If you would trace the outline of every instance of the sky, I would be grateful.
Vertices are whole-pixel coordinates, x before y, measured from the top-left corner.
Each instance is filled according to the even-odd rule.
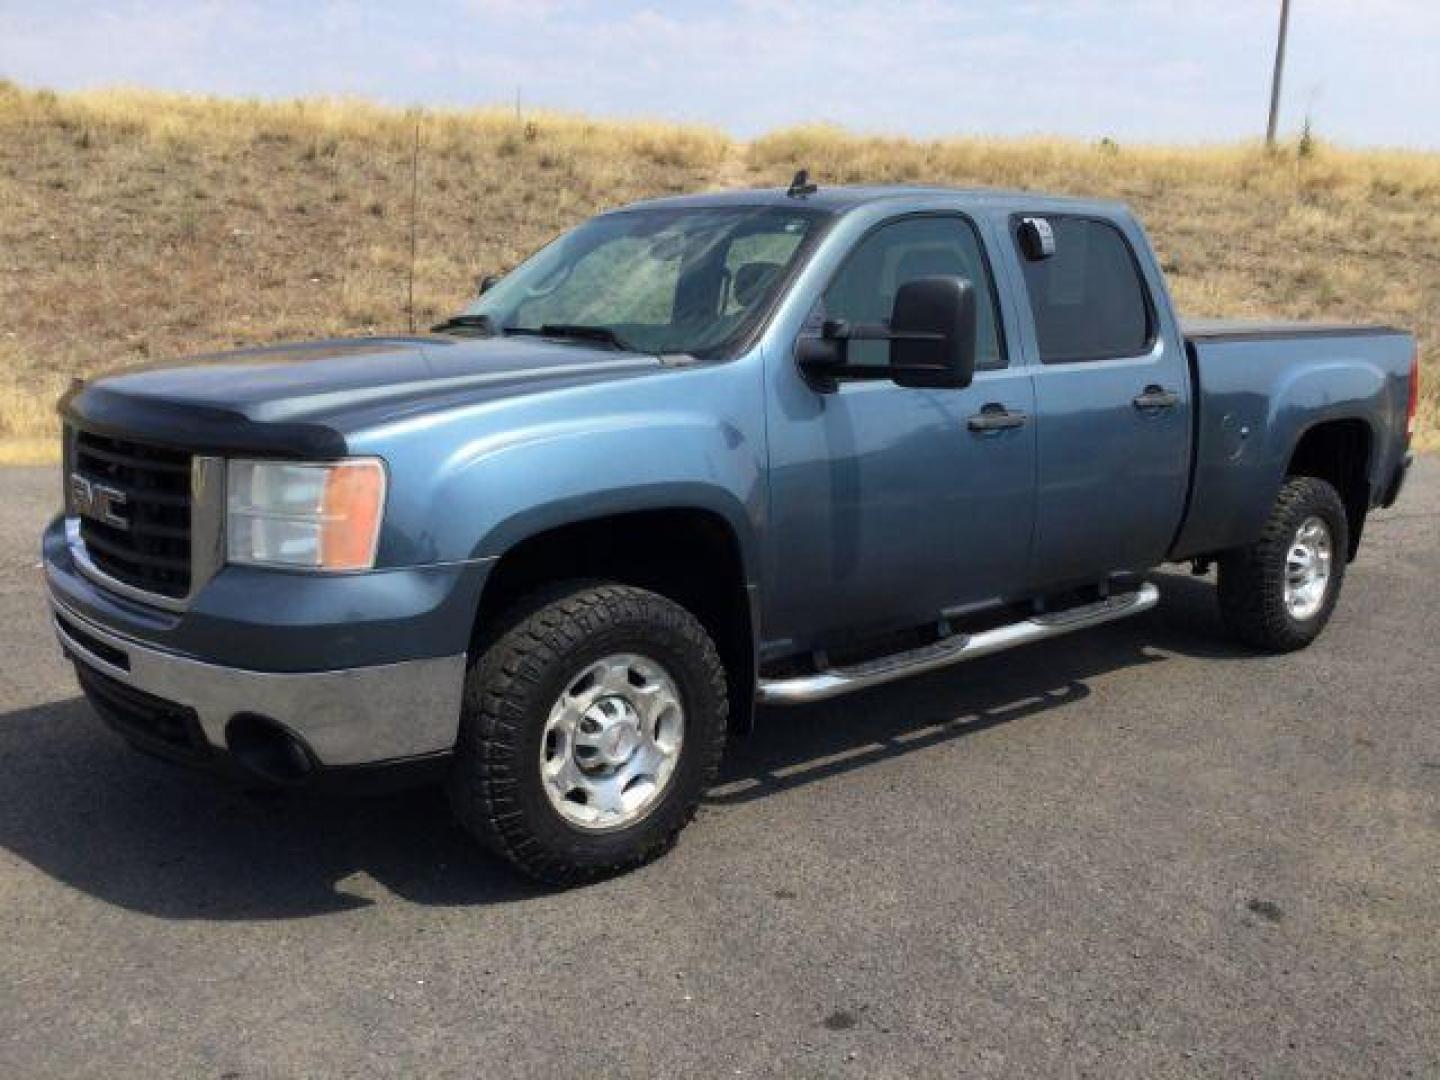
[[[1191,143],[1254,138],[1264,133],[1280,0],[405,0],[0,0],[0,75],[25,85],[64,89],[122,84],[239,96],[359,96],[401,105],[452,106],[499,104],[580,112],[705,122],[744,138],[799,122],[826,121],[861,131],[925,136],[1062,134],[1085,139]],[[1293,0],[1280,130],[1293,135],[1308,115],[1318,135],[1341,143],[1440,149],[1440,0]]]

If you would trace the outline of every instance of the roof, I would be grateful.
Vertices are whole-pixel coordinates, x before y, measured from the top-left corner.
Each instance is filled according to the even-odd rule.
[[[928,200],[942,199],[970,206],[1020,205],[1037,210],[1093,208],[1113,209],[1122,205],[1114,201],[1049,195],[1032,191],[932,186],[890,185],[866,186],[829,186],[821,184],[816,192],[808,196],[791,197],[784,188],[726,190],[645,200],[617,209],[674,209],[735,206],[802,206],[840,214],[860,206],[885,201]]]

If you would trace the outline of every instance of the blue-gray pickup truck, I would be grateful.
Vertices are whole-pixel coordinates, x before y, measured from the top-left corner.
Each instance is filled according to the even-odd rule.
[[[580,882],[642,863],[672,843],[715,778],[727,734],[748,730],[755,707],[805,704],[1147,611],[1159,597],[1143,573],[1167,561],[1215,567],[1224,624],[1249,647],[1280,651],[1307,646],[1329,620],[1370,510],[1396,500],[1408,466],[1419,378],[1413,336],[1387,327],[1179,322],[1143,229],[1121,204],[1016,193],[914,188],[817,188],[800,177],[790,188],[661,199],[598,215],[482,288],[468,309],[425,334],[261,347],[77,383],[63,400],[65,508],[43,535],[43,558],[56,633],[97,713],[141,750],[280,785],[377,777],[444,780],[463,826],[525,872],[554,883]]]

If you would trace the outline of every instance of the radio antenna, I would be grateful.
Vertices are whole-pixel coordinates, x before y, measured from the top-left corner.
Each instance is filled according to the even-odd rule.
[[[407,290],[407,309],[408,331],[412,335],[415,331],[414,285],[417,253],[418,168],[419,164],[421,119],[418,113],[415,121],[412,160],[412,177],[410,207],[409,264]]]
[[[810,181],[807,169],[801,169],[796,172],[786,193],[789,198],[803,198],[816,193],[818,189],[817,185]]]

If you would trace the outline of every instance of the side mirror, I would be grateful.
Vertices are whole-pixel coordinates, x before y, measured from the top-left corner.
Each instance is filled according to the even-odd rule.
[[[974,288],[968,280],[957,276],[934,276],[914,279],[899,287],[894,301],[890,323],[890,376],[897,385],[915,388],[966,388],[973,380],[976,358],[977,309]]]
[[[495,274],[488,274],[479,278],[477,282],[477,295],[482,295],[489,291],[500,279],[500,276]]]

